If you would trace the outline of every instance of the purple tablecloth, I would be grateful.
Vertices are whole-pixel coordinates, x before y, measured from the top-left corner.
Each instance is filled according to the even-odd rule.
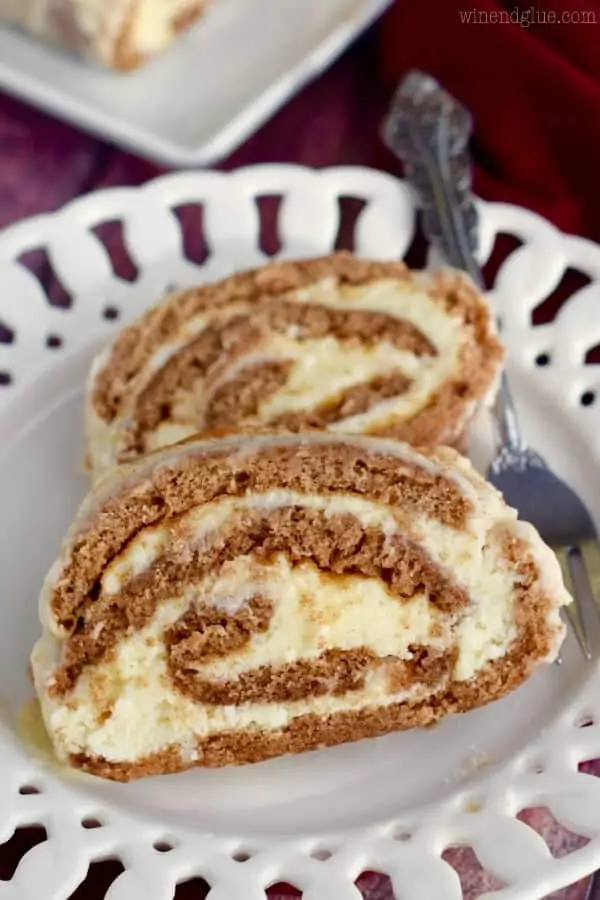
[[[381,166],[383,161],[390,162],[377,137],[378,126],[385,107],[386,97],[376,78],[375,44],[368,37],[321,78],[290,103],[242,147],[218,167],[224,169],[260,162],[293,162],[316,167],[334,164],[356,164]],[[28,215],[55,209],[79,194],[115,185],[137,185],[153,177],[162,170],[0,94],[0,228]]]
[[[376,136],[388,98],[377,80],[376,47],[372,34],[367,36],[314,84],[310,86],[219,167],[225,169],[258,162],[294,162],[317,167],[334,164],[359,164],[393,169],[393,163]],[[0,94],[0,228],[36,213],[53,210],[78,195],[108,186],[141,184],[162,170]],[[467,900],[474,900],[481,893],[495,886],[482,871],[470,849],[448,850],[448,855],[459,871]],[[562,856],[571,851],[579,840],[556,824],[546,810],[532,810],[523,815],[525,820],[543,835],[555,856]],[[393,895],[387,877],[367,873],[358,881],[366,900],[392,900]],[[75,894],[72,900],[100,900],[119,869],[87,880]],[[8,879],[29,841],[0,845],[0,879]],[[555,900],[591,900],[588,880],[552,896]],[[206,887],[191,884],[178,890],[177,900],[199,900],[206,895]],[[300,896],[287,888],[277,887],[269,895],[280,900]],[[600,900],[600,890],[592,896]]]

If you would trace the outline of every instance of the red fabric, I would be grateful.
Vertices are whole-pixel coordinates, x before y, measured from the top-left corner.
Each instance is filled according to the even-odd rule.
[[[470,109],[475,119],[474,154],[476,192],[487,198],[517,203],[538,211],[565,230],[600,240],[600,0],[540,0],[535,4],[496,0],[398,0],[386,16],[380,31],[382,73],[390,89],[412,67],[428,71]]]

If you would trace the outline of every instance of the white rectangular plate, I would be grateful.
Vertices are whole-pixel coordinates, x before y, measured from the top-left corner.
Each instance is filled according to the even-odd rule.
[[[180,167],[212,164],[236,148],[306,82],[318,75],[390,4],[392,0],[217,0],[203,21],[177,42],[169,52],[134,74],[107,73],[11,29],[0,27],[0,87],[64,119],[157,162]]]

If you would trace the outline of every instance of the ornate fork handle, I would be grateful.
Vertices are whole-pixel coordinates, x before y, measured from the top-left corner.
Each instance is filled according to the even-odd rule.
[[[418,196],[422,217],[422,226],[428,241],[439,249],[449,264],[467,272],[479,287],[485,289],[483,275],[476,260],[479,228],[478,214],[471,191],[471,172],[467,148],[472,128],[471,114],[430,76],[418,71],[412,71],[401,81],[384,126],[384,140],[389,147],[405,164],[406,177]],[[516,454],[525,449],[515,408],[505,376],[502,376],[494,412],[494,418],[498,434],[498,446],[509,448]]]

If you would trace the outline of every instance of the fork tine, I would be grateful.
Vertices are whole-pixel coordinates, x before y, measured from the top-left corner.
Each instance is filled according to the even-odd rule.
[[[584,630],[576,599],[569,606],[565,607],[565,613],[574,632],[581,650],[588,661],[591,660],[592,656],[591,650]]]
[[[579,543],[578,547],[584,562],[587,576],[597,613],[600,615],[600,548],[597,541],[590,539]]]
[[[560,564],[566,589],[573,598],[573,602],[568,606],[564,608],[566,616],[578,642],[581,650],[587,659],[591,660],[591,651],[584,628],[572,577],[571,568],[569,557],[569,548],[561,547],[556,550],[556,555]],[[600,575],[600,569],[598,571]]]
[[[564,584],[569,594],[574,598],[574,586],[568,557],[569,553],[569,548],[565,547],[560,547],[555,549],[555,553],[561,568]]]

